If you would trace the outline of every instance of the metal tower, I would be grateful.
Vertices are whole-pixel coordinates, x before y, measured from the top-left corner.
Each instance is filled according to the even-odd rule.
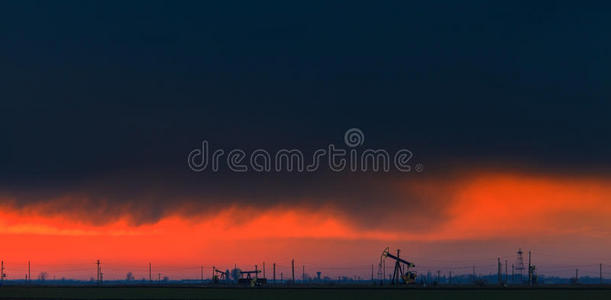
[[[515,266],[515,270],[517,273],[519,277],[519,280],[522,281],[523,277],[523,273],[525,269],[523,256],[523,252],[520,247],[520,249],[517,252],[517,256]]]

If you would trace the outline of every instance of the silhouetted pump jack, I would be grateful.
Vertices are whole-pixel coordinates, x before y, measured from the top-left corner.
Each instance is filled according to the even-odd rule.
[[[417,274],[409,269],[415,267],[414,264],[401,258],[400,257],[400,251],[398,248],[395,256],[389,252],[389,246],[382,252],[380,259],[379,268],[384,268],[385,266],[384,262],[387,257],[395,261],[395,265],[391,282],[394,285],[404,284],[408,284],[414,282],[416,278]]]
[[[256,269],[252,271],[242,271],[240,272],[242,277],[238,280],[238,284],[248,285],[252,287],[257,286],[265,285],[267,282],[266,278],[259,278],[258,275],[262,271],[260,270]],[[250,275],[254,273],[254,278]],[[243,277],[244,273],[246,276],[246,278]]]
[[[214,271],[215,273],[213,278],[213,282],[215,283],[219,283],[219,281],[227,281],[229,277],[229,270],[227,270],[224,272],[215,268]]]

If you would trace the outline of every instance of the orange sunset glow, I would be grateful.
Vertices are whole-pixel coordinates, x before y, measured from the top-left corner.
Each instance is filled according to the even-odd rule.
[[[101,224],[89,221],[83,211],[79,218],[74,214],[63,214],[49,209],[53,201],[16,207],[10,199],[4,199],[0,217],[0,236],[3,242],[1,255],[9,267],[13,264],[13,274],[22,274],[28,260],[34,261],[36,267],[61,276],[88,278],[88,270],[65,268],[72,264],[87,265],[99,258],[108,263],[108,278],[124,276],[123,271],[131,268],[143,272],[147,263],[152,261],[157,265],[166,266],[166,274],[172,274],[198,265],[228,267],[234,264],[251,265],[281,257],[287,262],[293,257],[306,263],[332,265],[338,258],[365,259],[365,264],[375,260],[379,247],[387,244],[410,245],[433,243],[483,241],[495,241],[499,238],[566,236],[577,235],[581,238],[608,238],[611,230],[611,207],[609,200],[611,193],[611,181],[592,177],[575,178],[495,172],[484,172],[462,176],[458,179],[433,181],[444,193],[430,191],[430,183],[421,188],[419,194],[430,194],[429,201],[448,201],[440,214],[443,219],[430,222],[430,227],[410,232],[409,224],[392,228],[382,226],[366,229],[359,224],[359,220],[342,212],[341,207],[297,208],[274,206],[264,208],[228,206],[213,214],[199,215],[169,214],[152,223],[134,224],[128,214],[117,216],[111,221]],[[343,243],[364,243],[365,254],[361,251],[348,252]],[[398,182],[397,189],[419,190],[419,184]],[[396,199],[397,205],[403,207],[408,205],[410,199]],[[311,241],[318,241],[318,249],[312,250]],[[426,256],[420,253],[422,262],[426,264]],[[389,215],[398,213],[388,210]]]

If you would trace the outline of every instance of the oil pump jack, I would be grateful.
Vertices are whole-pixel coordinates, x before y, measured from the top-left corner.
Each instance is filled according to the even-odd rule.
[[[408,284],[414,282],[417,274],[409,269],[415,267],[414,264],[401,258],[400,257],[400,251],[398,248],[396,255],[391,254],[387,246],[382,253],[380,259],[378,270],[378,274],[381,275],[382,281],[384,283],[385,269],[385,261],[387,257],[395,261],[394,269],[392,278],[391,283],[394,285],[404,284]]]
[[[262,272],[258,268],[256,264],[255,266],[255,270],[249,271],[240,271],[240,275],[242,276],[238,281],[239,284],[250,285],[251,287],[264,285],[268,282],[266,278],[259,278],[258,274]],[[251,274],[254,274],[254,278],[251,277]],[[246,278],[242,277],[244,276],[242,275],[246,274]]]
[[[213,267],[214,272],[213,275],[213,282],[215,283],[219,283],[219,281],[227,281],[229,277],[229,270],[227,270],[224,272]],[[218,272],[218,276],[217,274]]]

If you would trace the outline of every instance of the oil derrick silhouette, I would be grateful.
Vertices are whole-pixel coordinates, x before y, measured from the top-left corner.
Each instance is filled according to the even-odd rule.
[[[520,247],[520,249],[517,252],[517,256],[515,266],[515,271],[517,272],[519,280],[522,281],[523,279],[523,273],[525,269],[524,264],[523,256],[523,252]]]

